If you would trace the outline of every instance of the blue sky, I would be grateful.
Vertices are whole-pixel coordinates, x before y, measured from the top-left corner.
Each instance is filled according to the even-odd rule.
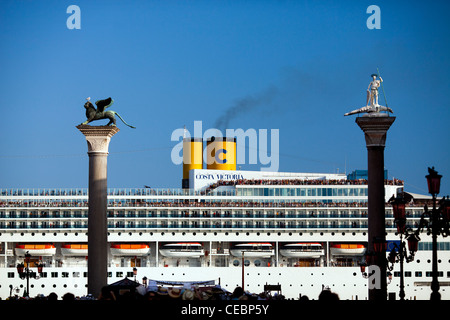
[[[111,109],[120,113],[136,130],[117,123],[121,131],[112,139],[108,161],[108,187],[181,187],[182,166],[171,163],[171,150],[178,143],[171,140],[172,131],[184,127],[193,132],[194,121],[202,121],[203,130],[214,127],[219,118],[239,102],[269,96],[229,121],[228,128],[279,130],[279,172],[348,172],[367,168],[367,154],[363,133],[354,121],[356,116],[344,117],[344,113],[364,106],[370,75],[380,69],[387,101],[397,119],[388,133],[385,161],[389,176],[406,180],[406,191],[426,193],[427,166],[434,166],[443,175],[442,194],[450,193],[449,142],[449,119],[450,29],[446,20],[450,5],[448,1],[144,1],[0,1],[0,108],[1,112],[0,187],[88,187],[88,161],[86,141],[75,126],[85,120],[83,103],[88,95],[94,100],[113,97],[115,102]],[[81,29],[67,29],[67,7],[75,4],[81,9]],[[381,29],[368,29],[366,23],[370,15],[365,12],[372,3],[381,9]],[[243,164],[242,169],[259,170],[261,165]],[[386,104],[381,94],[379,103]]]

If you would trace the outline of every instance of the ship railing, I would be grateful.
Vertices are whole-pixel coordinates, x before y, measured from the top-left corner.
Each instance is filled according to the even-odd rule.
[[[176,188],[108,188],[107,192],[108,196],[233,196],[236,194],[234,189],[230,189],[217,191],[208,192],[199,190]],[[43,188],[0,188],[0,196],[9,197],[45,197],[68,196],[88,196],[88,188],[55,188],[51,189]]]

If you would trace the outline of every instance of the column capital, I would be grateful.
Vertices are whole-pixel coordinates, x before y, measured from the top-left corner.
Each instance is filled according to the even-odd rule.
[[[77,128],[81,131],[86,138],[88,146],[88,153],[108,153],[108,149],[110,140],[113,135],[114,135],[121,130],[115,126],[97,126],[83,125],[79,125],[75,128]]]
[[[387,132],[392,124],[396,118],[394,117],[382,116],[384,117],[376,117],[365,116],[356,118],[356,122],[363,131],[365,135],[366,145],[368,147],[385,147],[386,136]]]

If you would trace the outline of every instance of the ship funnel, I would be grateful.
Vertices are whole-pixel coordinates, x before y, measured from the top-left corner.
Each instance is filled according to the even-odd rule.
[[[182,188],[189,188],[189,174],[190,170],[195,169],[203,169],[203,138],[183,138],[183,171]]]
[[[236,170],[236,138],[230,137],[212,137],[207,139],[207,145],[206,149],[207,155],[206,159],[207,163],[206,162],[207,169],[216,170]]]

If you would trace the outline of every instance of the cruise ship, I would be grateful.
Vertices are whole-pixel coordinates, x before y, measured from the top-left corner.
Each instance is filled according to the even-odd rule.
[[[368,300],[368,280],[361,271],[360,265],[364,258],[368,236],[368,181],[362,176],[333,173],[308,173],[243,171],[222,163],[209,164],[203,169],[203,155],[196,160],[184,161],[182,188],[174,189],[134,188],[108,188],[108,283],[114,283],[127,277],[142,283],[144,278],[153,283],[194,283],[211,282],[230,292],[244,283],[244,290],[254,293],[262,293],[267,285],[276,285],[282,295],[288,299],[296,299],[305,295],[315,300],[324,288],[337,293],[341,300]],[[19,277],[17,265],[23,263],[25,254],[31,254],[29,265],[38,277],[30,279],[30,296],[54,292],[61,296],[68,292],[78,296],[87,296],[87,260],[88,190],[83,188],[63,189],[20,189],[2,188],[0,194],[0,298],[5,299],[13,295],[23,296],[27,282]],[[405,299],[429,300],[431,291],[431,236],[421,232],[418,250],[413,261],[404,264]],[[385,179],[387,254],[399,240],[389,199],[405,192],[403,181]],[[443,299],[450,299],[450,240],[440,237],[438,246],[440,292]],[[419,223],[427,197],[409,193],[411,201],[407,205],[407,226],[415,229]],[[400,271],[397,262],[387,280],[389,297],[399,299]],[[185,139],[184,154],[190,156],[195,143],[202,143],[201,139]],[[235,150],[235,140],[224,140],[224,148]],[[233,158],[236,152],[228,152]]]

